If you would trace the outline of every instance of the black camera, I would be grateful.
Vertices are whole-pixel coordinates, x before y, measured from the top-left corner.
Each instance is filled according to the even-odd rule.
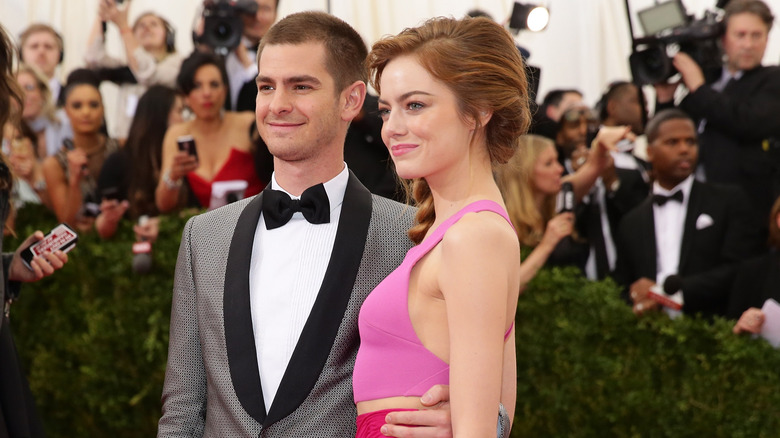
[[[638,12],[639,20],[647,36],[633,39],[633,51],[629,58],[630,67],[635,83],[642,85],[661,83],[677,73],[667,52],[668,46],[677,45],[679,50],[691,56],[705,72],[711,69],[718,69],[722,64],[722,51],[718,41],[723,34],[724,27],[716,12],[708,11],[703,18],[695,20],[687,14],[680,0],[669,0]]]
[[[258,6],[255,0],[206,0],[204,4],[203,16],[204,20],[204,29],[202,35],[197,39],[198,43],[211,47],[216,53],[225,55],[240,44],[243,31],[242,15],[256,15]]]

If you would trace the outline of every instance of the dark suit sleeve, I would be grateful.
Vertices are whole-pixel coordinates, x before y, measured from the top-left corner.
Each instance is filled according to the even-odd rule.
[[[717,92],[708,84],[702,86],[682,100],[680,107],[696,119],[704,118],[719,131],[730,137],[748,140],[759,141],[768,137],[780,135],[780,69],[773,67],[761,67],[756,70],[747,72],[740,80],[726,88],[723,92]]]
[[[621,296],[627,303],[631,303],[629,296],[629,287],[639,276],[630,249],[631,243],[636,241],[636,234],[632,236],[633,222],[630,215],[620,221],[617,231],[614,238],[616,249],[616,262],[615,269],[611,275],[616,282],[621,286]],[[636,215],[636,211],[631,214]]]
[[[728,307],[726,317],[734,319],[738,319],[744,311],[751,307],[761,307],[763,303],[763,296],[761,288],[761,281],[766,277],[768,268],[765,256],[747,261],[741,264],[737,272],[735,280],[731,289]]]
[[[689,314],[699,313],[708,314],[725,315],[730,292],[736,272],[740,262],[756,254],[759,242],[756,228],[750,226],[750,220],[748,204],[741,191],[731,188],[722,187],[710,196],[710,201],[724,204],[723,217],[713,217],[715,221],[725,221],[725,228],[720,242],[712,242],[719,251],[716,262],[708,269],[689,275],[683,275],[683,281],[684,311]],[[693,253],[690,257],[706,257],[707,255]]]
[[[612,231],[617,229],[622,218],[630,211],[639,205],[648,196],[649,190],[649,185],[644,180],[639,170],[635,169],[627,169],[617,168],[616,171],[621,185],[614,193],[606,195],[607,211]]]
[[[188,221],[183,232],[177,263],[174,284],[170,330],[169,351],[162,397],[162,415],[158,427],[158,437],[199,437],[203,435],[205,426],[206,400],[206,376],[198,328],[196,294],[192,272],[191,239],[194,218]]]
[[[3,303],[9,299],[14,299],[18,297],[20,290],[20,282],[16,281],[9,281],[8,278],[10,266],[14,253],[2,253],[2,266],[3,272],[2,272],[4,284],[0,285],[3,287],[4,295]]]

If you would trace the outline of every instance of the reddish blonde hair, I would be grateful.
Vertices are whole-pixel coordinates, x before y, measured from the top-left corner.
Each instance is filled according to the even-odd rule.
[[[528,86],[523,61],[511,35],[498,24],[484,17],[459,19],[440,17],[429,20],[419,27],[406,29],[397,35],[385,38],[374,44],[367,60],[371,85],[381,94],[380,84],[383,71],[389,62],[400,56],[413,55],[428,72],[452,91],[458,101],[458,112],[464,121],[471,120],[476,121],[476,131],[483,129],[489,156],[493,165],[505,163],[515,154],[519,137],[527,131],[530,121]],[[408,232],[414,242],[420,243],[435,219],[431,191],[424,179],[417,179],[406,185],[408,195],[416,202],[418,207],[417,224]],[[491,112],[492,116],[485,126],[480,126],[481,112]]]

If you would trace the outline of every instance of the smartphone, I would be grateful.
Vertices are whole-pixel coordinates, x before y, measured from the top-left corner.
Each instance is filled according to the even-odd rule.
[[[177,139],[177,143],[179,151],[184,151],[196,158],[198,157],[195,142],[193,137],[189,135],[179,136]]]
[[[113,186],[111,187],[107,187],[101,190],[101,195],[102,199],[111,200],[120,200],[118,187]]]
[[[43,239],[32,244],[21,252],[21,257],[23,262],[28,269],[33,270],[31,263],[34,256],[39,256],[47,252],[53,252],[57,250],[61,250],[66,253],[75,247],[78,239],[77,233],[66,224],[62,223],[52,229]]]

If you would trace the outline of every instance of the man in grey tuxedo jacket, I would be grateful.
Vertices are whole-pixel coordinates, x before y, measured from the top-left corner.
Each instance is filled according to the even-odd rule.
[[[399,264],[411,243],[405,233],[412,224],[414,209],[370,194],[349,171],[343,161],[343,145],[349,123],[360,110],[366,93],[365,46],[359,35],[344,22],[327,14],[310,12],[290,15],[270,29],[259,49],[257,127],[274,157],[275,172],[269,187],[259,195],[192,218],[184,228],[175,275],[168,362],[162,399],[164,408],[157,436],[256,437],[354,437],[356,414],[351,391],[351,374],[358,345],[357,314],[366,295]],[[448,431],[449,412],[421,411],[411,424],[436,424]],[[318,193],[326,198],[324,210],[316,210],[306,193]],[[272,214],[270,207],[288,207]],[[273,222],[282,216],[286,226]],[[425,428],[406,430],[421,434]]]

